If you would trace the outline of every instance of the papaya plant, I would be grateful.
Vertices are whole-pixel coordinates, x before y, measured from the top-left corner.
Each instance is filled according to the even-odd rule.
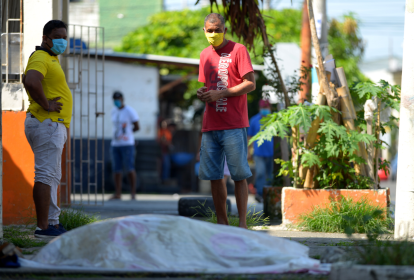
[[[356,131],[348,131],[345,127],[334,122],[332,118],[332,112],[338,112],[329,106],[321,105],[316,105],[308,106],[299,104],[272,114],[262,119],[261,131],[250,140],[250,143],[257,141],[259,145],[273,137],[288,138],[291,143],[295,142],[297,146],[297,155],[289,161],[275,160],[282,165],[278,176],[290,176],[294,181],[294,186],[301,186],[303,182],[299,175],[299,166],[301,165],[306,168],[316,167],[318,171],[314,176],[314,180],[318,182],[320,188],[369,188],[371,185],[370,178],[355,174],[354,165],[364,163],[364,159],[358,156],[354,153],[358,148],[358,143],[363,142],[369,144],[377,139],[373,135],[359,133]],[[313,120],[320,120],[318,132],[319,137],[311,149],[306,145],[306,141],[300,141],[301,133],[289,133],[293,129],[306,132],[311,128]]]

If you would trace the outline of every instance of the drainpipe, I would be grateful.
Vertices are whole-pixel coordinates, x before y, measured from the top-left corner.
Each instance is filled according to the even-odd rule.
[[[406,238],[413,239],[414,235],[414,148],[413,144],[414,138],[414,69],[414,51],[414,34],[412,30],[414,29],[414,0],[406,0],[405,23],[403,53],[402,80],[400,115],[399,142],[399,148],[398,169],[396,193],[395,228],[394,234],[396,238]]]
[[[311,33],[309,21],[309,15],[307,7],[307,2],[305,0],[303,6],[302,18],[301,41],[301,48],[302,52],[301,61],[301,68],[305,67],[309,68],[311,61]],[[310,82],[310,73],[308,73],[306,79],[301,78],[301,82],[303,83],[302,88],[300,92],[299,103],[304,103],[305,99],[311,102],[310,95],[309,97],[311,87]],[[302,76],[302,73],[299,74]]]

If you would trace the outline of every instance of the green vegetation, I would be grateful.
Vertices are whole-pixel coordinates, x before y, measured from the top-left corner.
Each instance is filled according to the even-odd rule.
[[[70,230],[89,224],[93,223],[98,221],[98,218],[96,216],[87,214],[81,209],[63,209],[61,212],[59,219],[60,223],[63,225],[66,230]]]
[[[42,247],[48,243],[41,240],[35,238],[33,234],[36,227],[33,223],[36,223],[36,218],[31,217],[26,225],[20,226],[6,226],[3,228],[4,238],[5,241],[12,243],[16,246],[23,248]],[[81,210],[67,209],[62,209],[59,219],[61,224],[68,230],[69,230],[98,221],[97,217],[92,215],[92,216],[87,214]],[[28,252],[24,252],[24,254],[30,254],[34,252],[29,251]]]
[[[266,229],[266,227],[269,223],[269,218],[264,216],[263,211],[255,212],[255,208],[249,207],[247,214],[247,225],[248,229],[252,229],[257,226],[262,226],[261,230],[262,229]],[[211,207],[206,208],[205,203],[199,202],[200,206],[193,207],[197,212],[199,214],[204,217],[204,221],[212,223],[217,224],[217,217],[215,211],[210,208]],[[239,226],[239,217],[228,214],[229,225],[237,227]]]
[[[189,58],[199,58],[201,51],[208,46],[202,27],[205,16],[211,12],[210,7],[194,10],[172,11],[158,13],[151,16],[147,25],[139,27],[124,37],[120,46],[114,49],[120,52],[174,56]],[[352,13],[339,20],[332,19],[328,33],[329,51],[336,58],[337,64],[344,67],[349,83],[367,81],[358,68],[358,64],[363,56],[364,49],[359,31],[358,22]],[[300,34],[302,18],[302,11],[294,9],[263,11],[267,32],[272,45],[281,42],[300,43]],[[258,114],[258,100],[262,98],[262,86],[269,83],[259,70],[256,82],[256,90],[248,95],[249,111],[250,116]],[[186,82],[188,87],[180,106],[185,107],[189,106],[196,97],[196,91],[201,85],[195,78]],[[255,41],[254,50],[250,50],[250,54],[253,64],[264,64],[263,41],[258,37]],[[170,67],[166,69],[161,69],[161,73],[187,74],[190,70],[181,70]],[[239,39],[232,35],[230,29],[226,35],[228,39],[242,43]],[[213,5],[213,11],[217,13],[217,8]],[[298,71],[301,66],[297,64]]]
[[[364,43],[362,37],[360,36],[358,24],[359,22],[354,13],[350,13],[342,17],[341,21],[334,19],[331,20],[328,32],[329,53],[333,54],[337,65],[344,68],[347,80],[350,85],[361,82],[366,82],[368,80],[359,69],[358,65],[361,61],[364,53]]]
[[[350,198],[343,197],[338,201],[332,200],[329,204],[324,207],[316,206],[311,213],[300,216],[301,221],[298,225],[298,228],[305,231],[339,233],[345,233],[349,234],[356,233],[366,233],[372,235],[373,232],[377,235],[390,232],[390,227],[392,224],[392,219],[387,215],[387,211],[381,207],[372,205],[368,200],[364,199],[359,201],[355,201]]]
[[[3,236],[6,241],[12,243],[16,246],[23,248],[41,247],[47,244],[46,242],[40,240],[34,239],[33,234],[35,227],[33,226],[5,226],[3,229]]]
[[[371,240],[368,244],[364,246],[356,247],[354,252],[357,258],[357,263],[361,264],[372,265],[407,265],[411,266],[414,265],[414,243],[409,241],[402,241],[380,240]]]
[[[183,57],[190,58],[199,58],[201,51],[209,45],[205,37],[203,30],[204,20],[205,16],[211,12],[209,7],[196,10],[171,11],[158,13],[150,17],[148,24],[135,30],[124,37],[121,46],[114,49],[117,51],[147,54],[152,54]],[[273,10],[264,12],[267,31],[274,43],[279,42],[295,42],[299,44],[300,39],[301,19],[301,11],[293,9],[286,9],[281,11]],[[258,64],[263,64],[263,44],[260,39],[256,39],[255,52],[251,51],[253,63]],[[231,35],[231,29],[226,36],[228,39],[241,43],[241,41]],[[212,8],[217,13],[217,7]]]
[[[365,162],[362,158],[353,153],[359,148],[358,143],[361,142],[368,144],[375,140],[375,137],[371,135],[358,133],[357,131],[349,131],[343,126],[338,124],[333,121],[331,111],[338,112],[329,106],[319,105],[307,106],[300,104],[262,118],[262,124],[261,131],[250,140],[250,144],[257,140],[259,145],[275,136],[288,139],[295,142],[302,153],[294,160],[284,161],[280,159],[275,160],[282,165],[278,176],[289,176],[294,179],[295,185],[299,186],[303,185],[303,180],[299,175],[299,167],[301,163],[306,169],[315,166],[319,169],[314,178],[319,184],[319,188],[332,188],[337,189],[352,188],[350,189],[361,188],[368,189],[371,185],[370,181],[366,178],[355,174],[355,170],[352,164]],[[300,141],[300,133],[293,134],[289,134],[290,129],[309,131],[312,125],[312,120],[322,120],[317,131],[320,136],[316,141],[313,147],[305,146],[304,142]]]

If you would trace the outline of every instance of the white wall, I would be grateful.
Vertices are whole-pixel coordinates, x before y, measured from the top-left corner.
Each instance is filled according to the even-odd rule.
[[[159,76],[157,68],[111,61],[105,61],[104,88],[104,103],[102,106],[102,76],[98,72],[98,97],[96,100],[94,94],[90,94],[89,106],[87,106],[88,102],[88,75],[87,71],[83,71],[82,102],[80,96],[80,88],[76,90],[74,98],[74,116],[72,120],[72,136],[85,138],[95,136],[95,112],[104,112],[104,125],[102,129],[102,119],[98,117],[97,128],[97,132],[98,137],[102,137],[102,131],[105,138],[112,139],[112,133],[111,110],[114,107],[112,97],[114,91],[121,91],[124,95],[125,103],[135,109],[140,118],[140,131],[135,134],[135,139],[147,140],[156,139],[157,133],[158,100],[159,80]],[[95,63],[92,59],[89,66],[90,71],[89,76],[89,92],[95,92]],[[80,126],[81,110],[82,108],[82,116],[88,113],[89,107],[89,128],[87,117],[82,117],[82,130]],[[83,69],[88,69],[88,65],[87,60],[83,59]],[[69,71],[69,81],[71,82],[73,78],[73,72]],[[98,69],[102,69],[102,62],[98,60]],[[72,68],[73,59],[69,59],[69,64]]]

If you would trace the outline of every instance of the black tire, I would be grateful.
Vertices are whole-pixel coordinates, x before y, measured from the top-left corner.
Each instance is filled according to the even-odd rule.
[[[186,197],[180,199],[178,205],[178,211],[180,216],[193,217],[206,217],[211,216],[210,210],[215,212],[214,203],[212,197]],[[227,199],[227,211],[231,214],[231,203],[229,199]]]

